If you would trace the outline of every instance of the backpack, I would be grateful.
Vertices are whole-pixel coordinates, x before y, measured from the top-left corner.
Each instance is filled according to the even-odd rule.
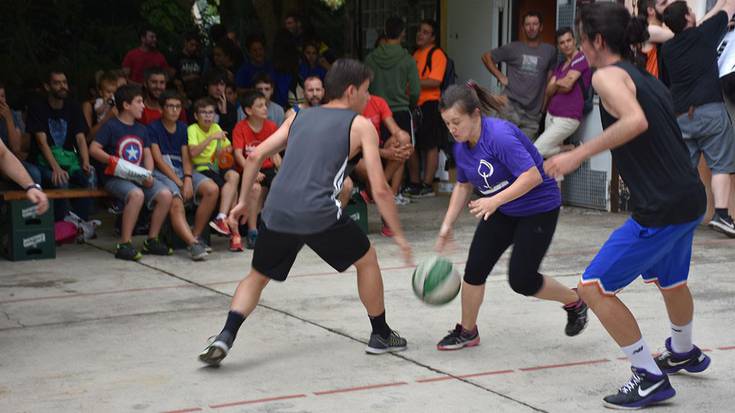
[[[585,116],[593,110],[594,104],[594,90],[591,84],[587,87],[585,87],[584,83],[581,75],[577,81],[582,91],[583,101],[584,102],[583,107],[583,116]]]
[[[440,90],[443,92],[450,86],[456,83],[457,76],[455,70],[455,65],[453,60],[448,56],[444,50],[437,46],[431,48],[428,54],[425,65],[422,71],[422,75],[426,73],[427,70],[431,70],[432,66],[432,56],[436,50],[440,50],[444,55],[446,59],[446,66],[444,76],[440,85]]]

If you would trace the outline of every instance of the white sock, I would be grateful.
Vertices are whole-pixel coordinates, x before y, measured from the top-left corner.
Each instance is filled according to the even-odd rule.
[[[222,219],[224,219],[228,216],[225,214],[220,212],[220,214],[219,212],[216,218],[217,220]]]
[[[640,368],[644,369],[650,373],[657,375],[662,375],[663,373],[656,364],[650,350],[644,340],[641,338],[640,340],[630,346],[622,347],[621,349],[634,367]]]
[[[693,323],[691,320],[689,323],[683,326],[678,326],[672,323],[671,326],[671,349],[677,353],[687,353],[692,350],[693,346],[692,339],[692,333]]]

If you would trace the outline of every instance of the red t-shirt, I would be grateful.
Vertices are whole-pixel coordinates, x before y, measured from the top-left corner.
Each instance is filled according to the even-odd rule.
[[[162,117],[162,111],[158,109],[154,109],[147,107],[145,107],[142,115],[139,122],[145,125],[152,123]],[[179,119],[181,121],[188,124],[188,119],[184,109],[182,109]]]
[[[365,117],[371,121],[376,129],[381,145],[383,142],[383,138],[381,135],[381,124],[383,120],[389,117],[392,117],[392,112],[384,99],[375,95],[371,95],[369,100],[362,114]]]
[[[232,134],[233,140],[233,147],[236,149],[243,149],[243,154],[246,158],[250,151],[264,141],[278,129],[276,123],[270,120],[265,120],[261,129],[258,133],[254,132],[247,120],[242,120],[236,124]],[[269,169],[274,167],[274,165],[270,158],[266,158],[261,166],[261,169]]]
[[[144,71],[149,68],[154,67],[168,68],[169,66],[163,54],[156,50],[146,52],[138,47],[131,50],[125,55],[121,67],[130,69],[130,79],[135,82],[141,84],[144,82]]]

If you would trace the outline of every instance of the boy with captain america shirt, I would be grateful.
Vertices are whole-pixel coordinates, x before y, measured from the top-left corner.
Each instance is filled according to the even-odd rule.
[[[134,227],[143,204],[152,210],[148,239],[143,243],[143,252],[158,255],[170,255],[172,251],[158,238],[161,227],[169,211],[173,195],[166,187],[152,176],[153,160],[150,150],[150,141],[145,127],[135,121],[142,116],[144,107],[142,89],[134,85],[124,85],[115,92],[115,102],[119,114],[104,124],[99,130],[94,140],[90,145],[90,155],[97,161],[106,166],[104,170],[104,188],[116,198],[124,202],[125,206],[123,211],[120,242],[116,247],[115,258],[127,260],[139,260],[142,256],[132,245],[131,240]]]

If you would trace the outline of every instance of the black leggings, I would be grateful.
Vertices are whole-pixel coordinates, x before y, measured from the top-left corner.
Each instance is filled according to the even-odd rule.
[[[511,288],[517,293],[528,296],[536,295],[543,285],[543,277],[538,270],[554,235],[560,209],[557,208],[551,211],[524,217],[512,217],[497,211],[486,221],[481,220],[476,229],[470,249],[467,263],[465,269],[464,281],[472,285],[483,285],[498,260],[510,245],[514,245],[509,264],[508,279]]]

